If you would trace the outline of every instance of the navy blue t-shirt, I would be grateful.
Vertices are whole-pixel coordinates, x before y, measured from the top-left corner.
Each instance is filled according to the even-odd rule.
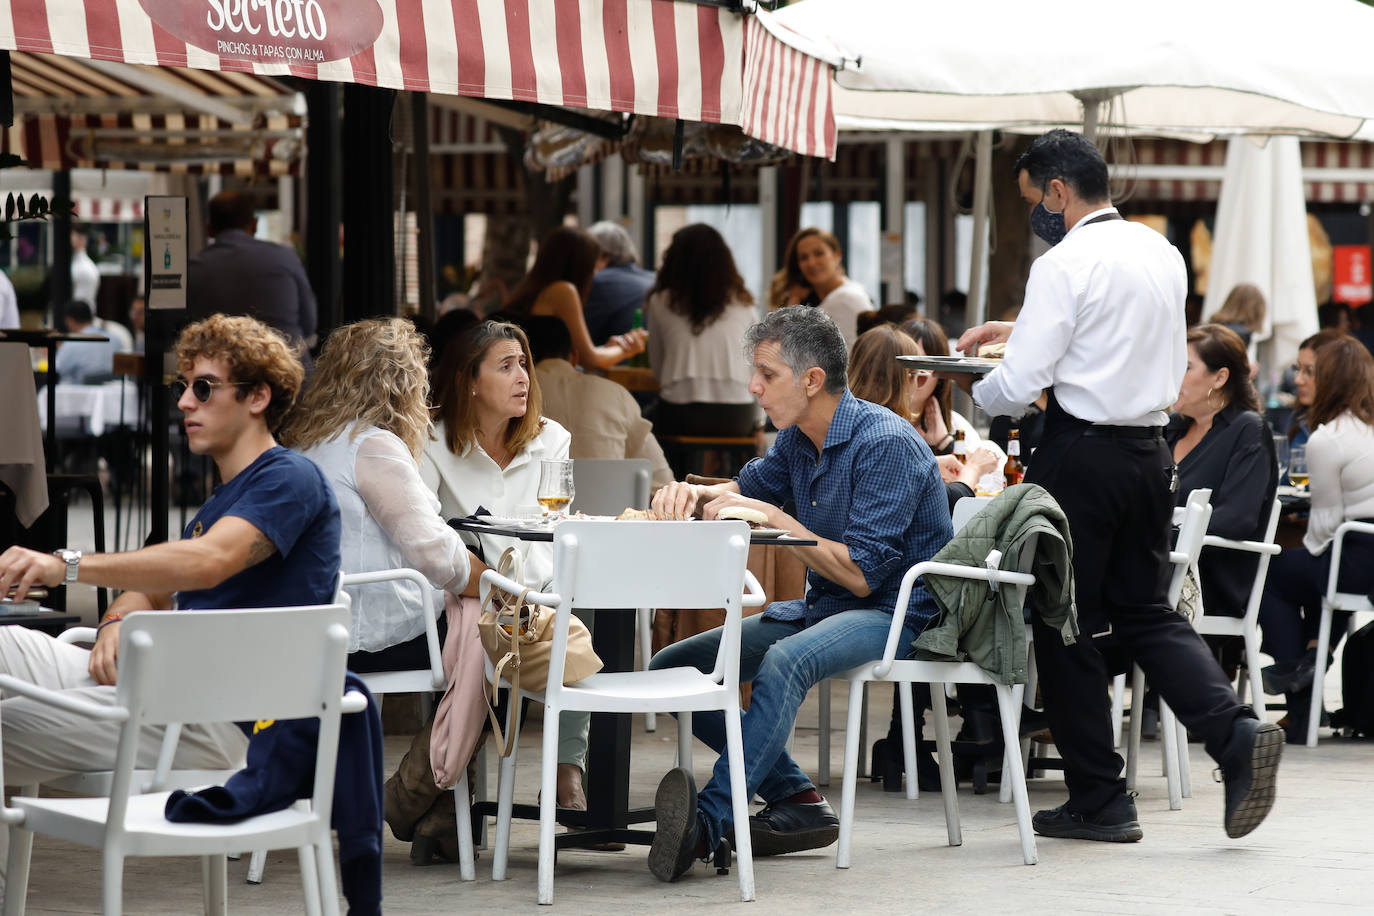
[[[211,588],[178,592],[177,598],[180,609],[221,609],[329,604],[333,599],[339,570],[341,530],[339,510],[332,490],[319,468],[310,460],[279,446],[269,449],[235,477],[217,488],[184,531],[183,538],[199,537],[225,515],[239,517],[257,527],[278,549],[272,556]]]

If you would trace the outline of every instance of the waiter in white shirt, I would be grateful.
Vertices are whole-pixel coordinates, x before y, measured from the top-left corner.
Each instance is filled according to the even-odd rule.
[[[1186,270],[1180,254],[1163,236],[1142,224],[1125,221],[1110,203],[1106,163],[1092,142],[1071,131],[1054,130],[1036,139],[1015,165],[1021,196],[1032,206],[1031,227],[1055,247],[1033,262],[1017,323],[990,322],[965,332],[956,346],[967,353],[992,342],[1007,342],[1003,364],[970,387],[973,398],[990,415],[1019,416],[1044,388],[1049,391],[1045,430],[1026,481],[1045,487],[1065,510],[1073,537],[1077,603],[1082,636],[1071,646],[1037,620],[1034,643],[1048,722],[1063,760],[1070,800],[1063,806],[1034,815],[1034,828],[1043,836],[1124,842],[1143,836],[1113,745],[1105,663],[1091,637],[1108,629],[1190,731],[1205,737],[1207,750],[1222,767],[1225,784],[1224,824],[1230,837],[1244,836],[1260,824],[1271,807],[1284,732],[1274,724],[1261,724],[1236,695],[1221,669],[1188,621],[1167,608],[1169,532],[1178,474],[1162,431],[1186,370],[1185,317]],[[953,376],[967,387],[969,375]]]

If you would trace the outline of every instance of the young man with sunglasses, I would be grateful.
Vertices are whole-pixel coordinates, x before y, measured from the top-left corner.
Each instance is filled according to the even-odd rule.
[[[177,541],[125,553],[85,555],[66,549],[51,555],[14,546],[0,555],[0,593],[22,598],[29,588],[77,582],[122,590],[99,626],[95,646],[88,651],[21,627],[0,627],[0,673],[95,702],[113,703],[121,616],[140,610],[236,608],[323,604],[332,600],[339,568],[340,525],[337,504],[325,477],[311,461],[277,445],[273,433],[296,398],[304,376],[300,362],[279,334],[252,318],[217,315],[186,327],[176,346],[179,377],[174,387],[191,451],[214,459],[222,481]],[[119,725],[95,721],[22,697],[0,701],[6,783],[14,786],[41,783],[61,774],[113,769]],[[231,725],[185,727],[173,765],[180,769],[223,769],[237,765],[248,742],[240,731]],[[150,739],[141,746],[139,766],[153,767],[158,745]]]

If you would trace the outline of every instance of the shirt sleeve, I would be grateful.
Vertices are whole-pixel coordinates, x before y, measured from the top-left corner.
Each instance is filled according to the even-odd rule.
[[[369,513],[401,552],[407,565],[422,573],[435,587],[458,593],[467,583],[469,572],[468,553],[455,530],[449,527],[440,516],[437,498],[425,486],[415,462],[400,440],[392,436],[374,435],[362,443],[358,450],[354,473],[357,489]]]
[[[975,403],[991,416],[1019,417],[1044,389],[1052,385],[1056,366],[1071,342],[1075,328],[1077,295],[1068,271],[1042,257],[1033,263],[1027,283],[1023,306],[1015,323],[1001,365],[973,385],[972,392]]]
[[[1302,540],[1310,554],[1320,555],[1326,551],[1335,535],[1335,531],[1344,520],[1344,505],[1341,480],[1342,465],[1339,435],[1333,422],[1315,431],[1308,441],[1306,451],[1310,480],[1311,507],[1307,531]]]
[[[744,465],[736,480],[742,495],[781,506],[790,495],[790,469],[785,452],[793,436],[799,434],[796,428],[792,427],[781,432],[773,445],[762,458],[755,458]]]
[[[864,444],[862,456],[855,466],[853,477],[856,484],[850,507],[849,519],[843,538],[852,561],[860,568],[870,589],[877,591],[893,573],[906,568],[903,536],[921,502],[919,488],[927,482],[931,473],[938,474],[932,459],[925,467],[912,443],[889,435]]]
[[[1273,495],[1268,488],[1276,468],[1272,445],[1266,447],[1267,434],[1259,423],[1246,423],[1225,466],[1221,484],[1214,490],[1211,501],[1213,511],[1209,525],[1209,533],[1231,539],[1245,539],[1253,535],[1262,518],[1267,518]],[[1245,422],[1238,418],[1235,422]]]
[[[282,455],[258,468],[224,516],[239,517],[253,525],[270,541],[283,556],[289,554],[309,526],[314,524],[326,505],[333,502],[332,490],[320,471],[310,460],[282,450]]]

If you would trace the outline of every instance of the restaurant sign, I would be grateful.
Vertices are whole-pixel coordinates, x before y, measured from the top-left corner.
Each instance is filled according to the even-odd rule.
[[[374,45],[383,27],[383,13],[376,0],[138,0],[152,20],[178,38],[194,46],[226,58],[260,63],[316,64],[350,57]]]
[[[1336,302],[1359,306],[1374,299],[1374,280],[1371,269],[1371,248],[1365,245],[1335,245],[1333,249],[1333,286],[1331,299]]]

